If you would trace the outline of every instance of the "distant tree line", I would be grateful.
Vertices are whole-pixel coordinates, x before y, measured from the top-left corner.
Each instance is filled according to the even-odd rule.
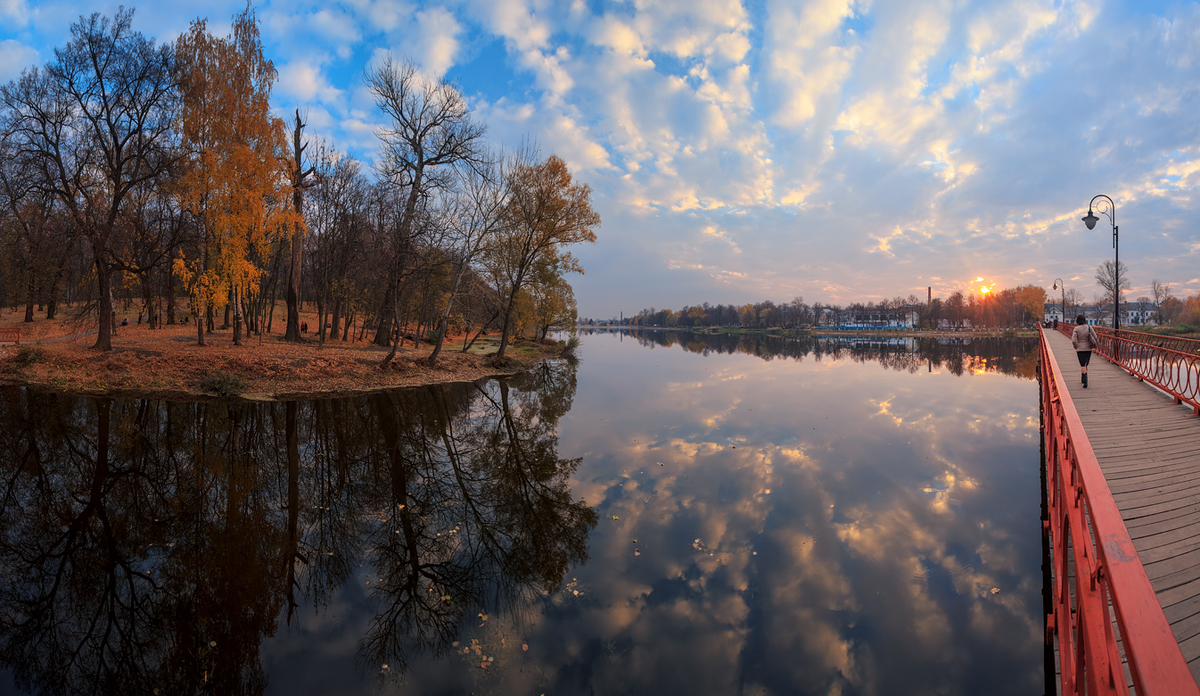
[[[810,358],[818,362],[825,359],[846,360],[862,363],[877,362],[889,369],[914,373],[921,370],[945,367],[950,373],[959,376],[969,372],[996,371],[1035,380],[1037,364],[1037,340],[1032,338],[1010,339],[978,337],[964,339],[923,337],[897,342],[892,338],[812,337],[790,338],[758,334],[700,334],[688,331],[633,331],[629,334],[645,346],[678,347],[688,352],[705,355],[714,354],[738,354],[751,355],[765,360],[786,359],[801,361]]]
[[[392,348],[385,365],[408,337],[433,341],[435,361],[447,332],[497,330],[502,336],[499,358],[514,335],[540,336],[576,321],[576,302],[564,275],[584,270],[565,247],[594,240],[600,219],[591,206],[590,187],[574,181],[565,163],[554,154],[543,159],[532,144],[504,153],[489,145],[456,85],[423,76],[410,61],[387,59],[368,68],[364,79],[386,121],[373,177],[360,162],[307,135],[299,109],[290,124],[272,114],[269,95],[278,74],[264,54],[252,7],[234,18],[230,37],[215,37],[201,19],[174,43],[157,43],[132,28],[133,10],[81,18],[52,60],[0,88],[0,304],[25,307],[25,321],[33,321],[35,306],[53,319],[64,301],[93,320],[99,349],[111,349],[117,308],[135,309],[153,326],[195,320],[197,342],[219,327],[232,327],[233,341],[273,330],[277,300],[286,302],[285,338],[300,340],[299,304],[305,300],[317,308],[316,341],[369,341]],[[176,309],[185,299],[187,316]]]
[[[944,326],[1006,327],[1026,325],[1042,319],[1046,293],[1044,289],[1032,284],[1009,289],[994,290],[979,296],[955,291],[947,299],[935,298],[929,303],[915,295],[865,303],[857,302],[844,305],[816,302],[806,303],[801,296],[780,304],[769,300],[753,304],[686,306],[678,310],[648,308],[629,318],[629,325],[679,327],[735,327],[757,329],[780,328],[798,328],[827,325],[866,324],[884,325],[901,317],[915,318],[915,326],[926,328]]]

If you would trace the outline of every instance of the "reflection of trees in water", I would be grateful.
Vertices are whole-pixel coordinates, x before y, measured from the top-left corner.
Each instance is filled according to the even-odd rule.
[[[827,359],[877,362],[889,369],[914,373],[924,369],[944,368],[957,376],[968,372],[995,371],[1034,380],[1036,373],[1037,339],[985,337],[955,338],[821,337],[789,338],[757,334],[705,334],[689,332],[652,330],[630,330],[629,335],[648,347],[680,347],[689,352],[706,355],[711,353],[724,354],[742,353],[768,360],[779,358],[802,360],[809,357],[817,361]]]
[[[0,661],[22,688],[41,693],[262,693],[267,683],[258,647],[301,602],[324,606],[351,580],[367,579],[375,613],[359,657],[376,668],[383,661],[400,670],[414,649],[442,653],[455,638],[463,611],[522,612],[533,597],[556,589],[567,569],[587,557],[586,539],[597,515],[581,501],[573,501],[566,483],[580,461],[558,459],[556,426],[575,393],[574,369],[554,364],[515,379],[390,393],[350,400],[276,404],[173,403],[81,399],[17,389],[0,390]]]

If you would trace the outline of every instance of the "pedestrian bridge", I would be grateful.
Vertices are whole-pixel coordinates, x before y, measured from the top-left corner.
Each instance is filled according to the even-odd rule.
[[[1089,367],[1089,389],[1082,388],[1076,355],[1067,335],[1075,325],[1061,324],[1061,332],[1042,331],[1040,376],[1044,432],[1047,518],[1044,523],[1052,558],[1051,598],[1047,621],[1047,640],[1054,643],[1059,694],[1127,694],[1200,695],[1200,493],[1200,342],[1125,331],[1100,331],[1100,346]]]

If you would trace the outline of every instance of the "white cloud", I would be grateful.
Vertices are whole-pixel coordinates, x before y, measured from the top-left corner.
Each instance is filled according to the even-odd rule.
[[[805,5],[802,9],[782,0],[775,0],[767,5],[768,22],[764,29],[765,76],[770,81],[771,91],[777,103],[773,118],[776,123],[789,127],[800,127],[818,116],[818,110],[827,110],[836,105],[836,97],[849,75],[859,49],[853,44],[854,38],[841,30],[843,22],[854,15],[853,0],[822,0]]]
[[[279,77],[278,86],[282,92],[293,97],[302,102],[318,101],[327,103],[337,101],[342,94],[342,90],[331,86],[319,67],[303,62],[292,62],[279,67],[278,72]]]
[[[28,23],[29,13],[27,3],[23,0],[0,0],[0,18],[4,19],[7,24],[14,28],[23,28]]]
[[[38,52],[31,47],[16,40],[8,39],[0,41],[0,83],[4,83],[19,77],[22,70],[37,65],[39,61]]]
[[[459,48],[458,36],[462,31],[462,27],[451,13],[442,8],[433,8],[416,13],[416,35],[413,42],[419,48],[416,52],[419,62],[429,74],[440,77],[454,64]]]

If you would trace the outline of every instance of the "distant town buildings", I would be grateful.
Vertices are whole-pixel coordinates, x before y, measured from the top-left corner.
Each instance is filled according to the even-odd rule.
[[[1107,303],[1093,304],[1067,305],[1065,315],[1061,303],[1046,303],[1043,318],[1045,322],[1059,321],[1074,322],[1079,314],[1083,314],[1088,324],[1099,326],[1111,326],[1113,315],[1112,305]],[[1158,326],[1159,307],[1144,297],[1136,301],[1123,301],[1120,310],[1120,320],[1123,327]]]

